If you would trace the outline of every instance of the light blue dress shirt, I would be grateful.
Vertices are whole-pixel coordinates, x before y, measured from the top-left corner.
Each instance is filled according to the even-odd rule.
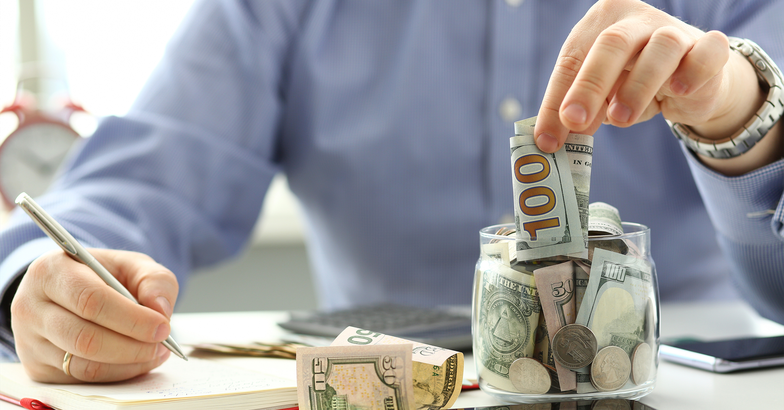
[[[63,178],[39,202],[86,245],[145,252],[172,270],[183,284],[192,270],[221,261],[238,253],[248,240],[271,178],[283,171],[304,210],[311,259],[321,306],[332,308],[376,302],[393,302],[423,305],[470,303],[475,263],[479,254],[478,229],[511,218],[513,200],[508,143],[514,120],[536,115],[562,42],[593,2],[573,0],[522,1],[517,7],[502,1],[204,1],[197,4],[169,45],[165,56],[125,118],[106,118],[71,163]],[[741,177],[727,178],[706,169],[681,147],[660,116],[625,130],[604,126],[596,133],[590,199],[616,205],[623,219],[651,226],[661,297],[665,302],[743,296],[763,314],[784,324],[783,161]],[[784,1],[661,1],[650,3],[699,27],[753,39],[784,68]],[[54,245],[19,211],[0,237],[0,286],[4,289],[33,258]],[[287,275],[260,268],[260,275]]]

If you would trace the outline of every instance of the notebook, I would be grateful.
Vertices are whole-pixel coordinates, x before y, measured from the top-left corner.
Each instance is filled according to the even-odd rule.
[[[292,360],[269,358],[222,358],[218,360],[191,358],[187,362],[173,357],[161,366],[149,373],[124,382],[100,384],[47,384],[34,382],[28,377],[20,363],[0,363],[0,392],[15,398],[33,398],[55,408],[65,410],[126,410],[227,409],[231,410],[276,409],[297,406],[297,395],[296,362]]]

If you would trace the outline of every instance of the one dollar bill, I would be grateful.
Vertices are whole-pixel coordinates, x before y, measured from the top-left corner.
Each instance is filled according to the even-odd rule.
[[[541,307],[533,274],[519,271],[498,263],[495,269],[481,270],[479,288],[476,294],[479,318],[474,327],[474,357],[479,375],[496,387],[510,391],[516,391],[509,378],[509,368],[514,361],[520,358],[533,356],[536,332],[539,322]]]

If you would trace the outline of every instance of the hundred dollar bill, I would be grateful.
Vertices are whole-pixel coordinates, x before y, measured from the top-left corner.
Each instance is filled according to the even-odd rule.
[[[588,285],[575,323],[585,325],[594,332],[599,349],[610,345],[620,347],[630,355],[635,347],[644,340],[646,333],[646,309],[652,294],[652,267],[647,260],[620,254],[603,249],[595,248]]]
[[[575,307],[574,266],[573,262],[569,261],[557,265],[541,268],[534,271],[534,275],[547,328],[551,344],[554,334],[565,325],[574,323],[576,315]],[[555,360],[555,366],[558,376],[560,391],[576,390],[576,381],[574,372],[562,366],[559,362]]]
[[[601,202],[589,203],[589,212],[588,231],[590,235],[623,235],[623,230],[622,223],[618,209],[608,204]]]
[[[415,406],[413,390],[411,345],[399,344],[395,345],[363,346],[336,346],[301,348],[297,350],[298,402],[299,410],[342,410],[351,409],[374,410],[413,410]]]
[[[464,361],[463,353],[387,335],[354,327],[348,327],[333,341],[332,346],[359,346],[405,344],[412,346],[412,371],[414,398],[416,409],[435,410],[452,407],[462,388]]]
[[[569,133],[563,147],[566,152],[570,167],[580,219],[581,227],[585,246],[581,253],[575,253],[568,255],[577,258],[582,257],[586,257],[586,253],[590,218],[589,205],[590,184],[591,178],[592,164],[593,144],[594,140],[592,136],[583,134]]]
[[[508,376],[509,366],[517,359],[523,357],[532,357],[533,353],[536,328],[538,324],[541,307],[533,275],[499,264],[493,264],[494,269],[485,269],[480,271],[481,285],[476,291],[475,299],[478,305],[478,318],[474,332],[475,345],[473,351],[479,374],[492,385],[510,391],[516,391]]]
[[[585,221],[585,230],[587,235],[587,213],[590,174],[590,157],[592,153],[592,137],[572,133],[563,148],[552,154],[544,153],[536,146],[533,133],[536,117],[515,122],[515,136],[510,139],[516,232],[517,238],[517,261],[527,261],[565,255],[580,257],[587,257],[587,236],[583,234],[583,218]],[[572,162],[576,162],[575,168],[577,175],[573,179]],[[585,210],[581,219],[580,204],[584,205]],[[575,179],[579,185],[576,189]]]

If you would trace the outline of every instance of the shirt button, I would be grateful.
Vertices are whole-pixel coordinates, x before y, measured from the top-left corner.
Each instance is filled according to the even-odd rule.
[[[507,4],[511,7],[517,7],[521,5],[524,1],[525,0],[505,0]]]
[[[513,122],[519,120],[522,112],[522,108],[518,100],[512,97],[508,97],[501,101],[499,108],[499,114],[503,120],[509,122]]]

